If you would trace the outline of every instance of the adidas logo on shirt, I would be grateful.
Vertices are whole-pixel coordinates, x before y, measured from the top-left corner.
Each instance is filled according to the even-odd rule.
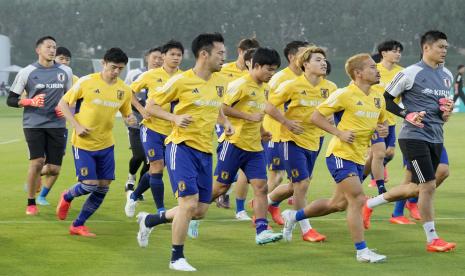
[[[356,105],[359,105],[360,106],[364,104],[360,101],[358,101]]]
[[[193,95],[194,94],[198,94],[199,92],[200,91],[196,88],[192,90]]]

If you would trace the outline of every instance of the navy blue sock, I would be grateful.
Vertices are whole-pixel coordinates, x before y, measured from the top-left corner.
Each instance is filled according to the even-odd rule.
[[[267,230],[268,226],[268,222],[266,218],[259,218],[255,220],[256,228],[256,233],[257,235],[261,233],[262,231]]]
[[[410,203],[417,203],[418,201],[418,197],[411,197],[413,198],[409,198],[408,201]]]
[[[171,262],[174,262],[181,258],[184,258],[183,249],[184,245],[172,245],[172,253]]]
[[[295,217],[296,221],[300,221],[306,219],[306,217],[304,213],[304,209],[301,209],[296,212],[296,216]]]
[[[91,193],[85,202],[77,218],[73,223],[74,226],[83,226],[86,221],[99,207],[103,201],[107,193],[109,188],[107,187],[98,187],[98,190]]]
[[[398,200],[400,201],[396,201],[394,210],[392,214],[393,217],[397,217],[405,215],[404,214],[404,205],[405,207],[406,200]]]
[[[383,165],[386,166],[393,158],[393,156],[386,156],[383,161]]]
[[[155,226],[160,224],[167,223],[168,221],[165,216],[166,212],[162,212],[158,214],[151,214],[146,216],[145,221],[145,226],[151,228]]]
[[[148,180],[149,178],[148,172],[141,177],[139,182],[136,188],[132,194],[131,193],[131,198],[134,200],[136,200],[146,191],[150,188],[150,185]]]
[[[74,185],[74,186],[70,188],[66,194],[65,193],[64,198],[67,202],[71,202],[75,197],[77,197],[88,194],[92,192],[97,190],[97,186],[95,185],[90,185],[79,182]]]
[[[245,210],[245,199],[240,199],[236,197],[236,213],[238,213]]]
[[[381,194],[385,193],[386,191],[387,193],[385,186],[384,179],[380,179],[382,180],[376,180],[376,184],[378,189],[378,193]]]
[[[355,246],[356,250],[361,250],[366,248],[367,246],[365,241],[360,241],[362,242],[355,243]]]
[[[40,197],[44,197],[45,198],[48,194],[50,190],[50,189],[44,186],[43,186],[41,191],[40,193]]]
[[[162,173],[159,173],[155,174],[150,174],[150,181],[149,181],[152,194],[155,203],[158,210],[163,209],[164,211],[164,190],[163,175]]]

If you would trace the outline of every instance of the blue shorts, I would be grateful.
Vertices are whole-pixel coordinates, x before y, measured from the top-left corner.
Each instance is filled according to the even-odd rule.
[[[444,164],[449,165],[448,153],[447,152],[445,147],[443,146],[439,162],[439,164]],[[404,168],[405,166],[407,170],[411,170],[411,167],[408,161],[404,158],[403,157],[403,162]]]
[[[164,143],[166,136],[150,129],[142,125],[140,135],[145,154],[149,162],[160,160],[164,160],[164,155],[166,148]]]
[[[220,155],[223,148],[224,141],[222,142],[220,142],[217,147],[217,158]],[[218,176],[218,166],[215,167],[214,176]],[[233,183],[237,181],[238,177],[238,174],[236,174],[234,178],[234,179]]]
[[[76,175],[79,181],[90,180],[115,180],[115,167],[114,150],[114,146],[109,147],[105,149],[94,151],[90,151],[82,149],[72,146],[74,158],[75,163]]]
[[[285,170],[284,159],[284,154],[282,146],[283,142],[275,142],[269,141],[264,143],[264,147],[266,159],[266,164],[268,169],[272,171],[274,171]]]
[[[169,143],[166,148],[166,155],[165,162],[167,166],[169,176],[173,192],[177,198],[198,194],[200,202],[210,204],[212,197],[212,181],[213,177],[212,172],[212,155],[195,149],[182,143],[179,144]]]
[[[379,137],[378,133],[376,130],[374,133],[371,140],[371,144],[375,144],[377,143],[384,142],[386,146],[386,148],[391,147],[395,147],[396,139],[395,125],[393,125],[388,127],[388,136],[384,138]]]
[[[223,126],[219,124],[215,124],[215,133],[216,133],[218,138],[222,135],[224,131],[224,127]]]
[[[311,177],[315,164],[318,155],[318,151],[312,151],[302,148],[292,141],[283,142],[283,146],[285,165],[288,177],[290,178],[292,183],[298,182]]]
[[[340,183],[345,179],[349,177],[355,176],[359,176],[360,182],[363,183],[363,176],[364,166],[356,163],[352,161],[340,158],[335,156],[331,154],[330,156],[326,158],[327,168],[328,166],[329,171],[336,183]]]
[[[255,179],[260,179],[267,180],[265,151],[254,152],[242,150],[228,141],[223,141],[222,149],[218,156],[217,165],[215,171],[217,176],[216,180],[221,183],[228,185],[234,182],[234,178],[240,168],[243,171],[248,180]]]

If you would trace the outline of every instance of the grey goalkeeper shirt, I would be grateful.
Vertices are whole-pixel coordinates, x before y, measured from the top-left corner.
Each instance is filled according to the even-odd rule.
[[[453,76],[449,70],[442,65],[438,66],[437,68],[433,68],[421,61],[404,69],[398,73],[387,87],[385,91],[395,97],[401,96],[402,105],[410,112],[416,112],[425,111],[426,115],[423,121],[424,128],[417,127],[404,120],[398,139],[412,139],[421,140],[432,143],[443,143],[443,123],[442,114],[439,108],[439,98],[450,98],[453,81]]]

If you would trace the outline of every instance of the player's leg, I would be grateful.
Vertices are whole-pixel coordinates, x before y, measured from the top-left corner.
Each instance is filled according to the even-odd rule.
[[[385,193],[386,191],[384,177],[384,161],[385,157],[386,149],[384,138],[379,138],[375,139],[372,139],[371,152],[372,157],[371,166],[371,172],[379,194]],[[378,136],[377,132],[375,132],[374,136]]]
[[[245,202],[247,197],[248,191],[248,182],[247,178],[242,170],[239,170],[237,180],[234,189],[235,189],[236,197],[235,202],[236,200],[236,218],[240,220],[250,220],[250,218],[247,213],[245,209]]]
[[[389,182],[389,177],[387,168],[387,164],[394,158],[395,152],[396,136],[396,132],[395,125],[390,125],[388,128],[389,132],[387,137],[384,138],[386,149],[384,161],[383,163],[384,167],[384,178],[385,182]]]
[[[29,152],[29,165],[27,177],[27,191],[28,195],[27,202],[26,215],[38,215],[38,210],[36,205],[35,196],[36,198],[37,187],[42,169],[45,164],[46,140],[46,135],[44,129],[34,128],[25,128],[24,131],[25,138],[28,146]]]
[[[42,170],[41,174],[46,176],[45,177],[41,192],[37,199],[37,203],[41,205],[50,205],[46,199],[46,197],[53,186],[57,180],[61,169],[62,161],[65,153],[67,137],[66,139],[67,128],[53,128],[51,129],[46,129],[46,156],[45,165]]]
[[[142,156],[140,156],[141,147],[140,134],[140,129],[128,127],[128,134],[130,145],[132,155],[129,161],[129,169],[128,178],[125,185],[125,190],[126,192],[130,191],[134,191],[134,188],[136,179],[136,175],[139,168],[141,164],[145,161],[145,156],[142,148]]]

